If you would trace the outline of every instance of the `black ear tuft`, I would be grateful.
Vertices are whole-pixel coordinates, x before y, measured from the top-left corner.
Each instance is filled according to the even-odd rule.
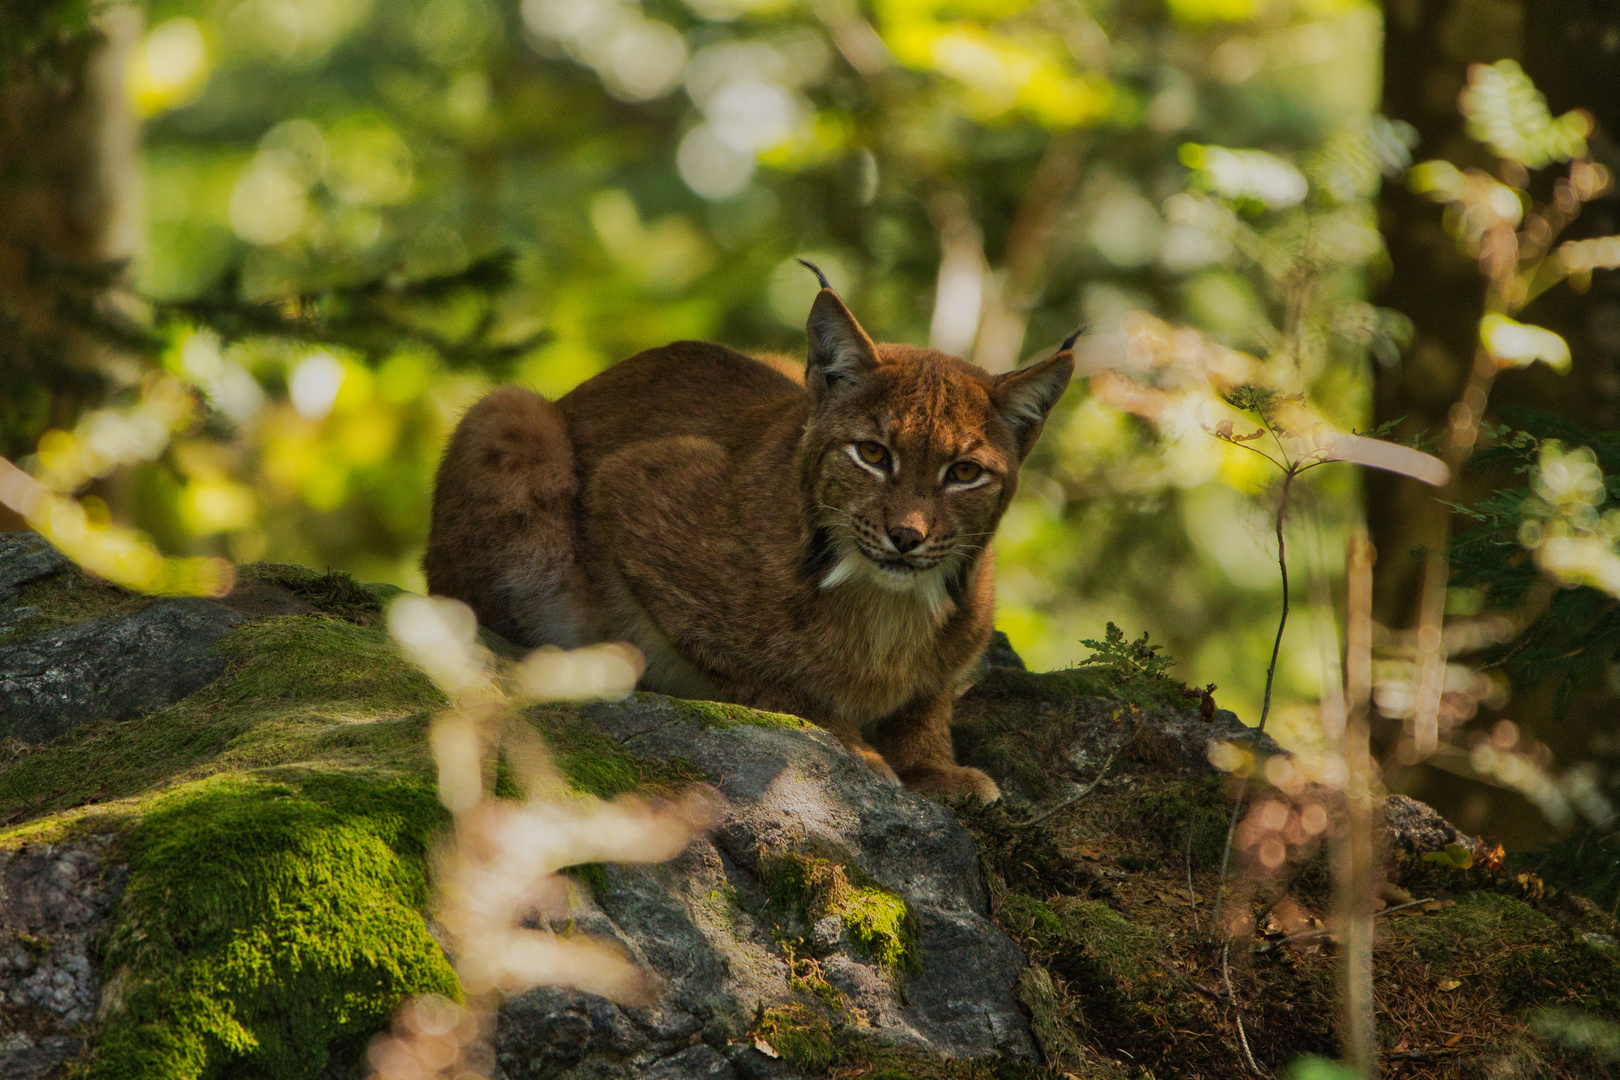
[[[1003,418],[1012,428],[1018,439],[1021,458],[1029,453],[1048,415],[1069,384],[1074,368],[1074,357],[1065,349],[1046,359],[998,377],[992,391],[992,396]]]
[[[808,349],[806,385],[818,406],[859,381],[861,377],[878,366],[876,347],[834,291],[824,288],[813,303],[807,325]]]
[[[810,270],[817,278],[822,289],[832,290],[832,287],[824,273],[814,264],[803,258],[797,258],[796,261]]]
[[[1090,324],[1082,322],[1061,344],[1059,351],[1070,351],[1079,337],[1089,332],[1090,328]]]

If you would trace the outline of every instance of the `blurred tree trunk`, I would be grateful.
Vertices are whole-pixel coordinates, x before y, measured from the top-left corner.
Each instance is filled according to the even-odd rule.
[[[66,423],[114,385],[135,380],[139,372],[121,370],[92,328],[105,312],[111,266],[133,254],[138,238],[138,126],[127,102],[124,68],[142,21],[137,9],[121,4],[76,30],[56,31],[24,54],[8,56],[0,83],[0,384],[11,389],[0,395],[0,452],[11,458],[29,453],[43,430]]]
[[[1592,142],[1594,157],[1613,168],[1618,165],[1615,136],[1620,133],[1620,8],[1602,0],[1548,0],[1528,7],[1515,0],[1389,0],[1386,6],[1383,113],[1412,124],[1420,136],[1416,159],[1444,158],[1461,167],[1493,168],[1492,158],[1465,134],[1456,103],[1471,63],[1516,58],[1547,97],[1554,114],[1579,106],[1593,111],[1600,131]],[[1415,337],[1399,362],[1375,370],[1375,423],[1405,417],[1399,436],[1442,431],[1473,355],[1485,288],[1476,266],[1441,229],[1439,207],[1392,183],[1380,199],[1381,224],[1393,265],[1377,301],[1412,318]],[[1575,365],[1569,375],[1557,375],[1542,365],[1502,374],[1492,394],[1491,413],[1514,403],[1552,411],[1584,425],[1611,427],[1620,419],[1620,276],[1599,272],[1585,295],[1557,286],[1527,308],[1520,318],[1558,331],[1571,345]],[[1422,560],[1412,552],[1444,541],[1447,511],[1423,485],[1387,474],[1369,473],[1365,482],[1368,526],[1379,553],[1374,616],[1388,626],[1412,625],[1420,592]],[[1620,202],[1613,195],[1588,207],[1566,239],[1620,232]],[[1531,185],[1538,199],[1547,196],[1554,169]]]

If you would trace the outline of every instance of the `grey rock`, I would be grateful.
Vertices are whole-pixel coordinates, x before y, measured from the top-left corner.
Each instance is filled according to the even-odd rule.
[[[156,599],[134,615],[98,617],[0,645],[0,734],[32,743],[45,742],[82,723],[102,719],[125,719],[167,707],[222,675],[227,661],[214,648],[230,629],[253,618],[202,598]]]
[[[0,1017],[21,1012],[29,1018],[28,1030],[11,1032],[0,1046],[0,1080],[30,1080],[78,1054],[80,1042],[74,1030],[94,1017],[101,993],[101,976],[93,958],[92,943],[103,929],[126,878],[126,867],[106,864],[104,853],[112,838],[104,836],[66,844],[29,846],[0,856],[0,1010]]]
[[[0,1044],[0,1080],[37,1080],[48,1075],[60,1065],[76,1057],[82,1045],[82,1039],[67,1035],[50,1035],[37,1037],[19,1032]]]
[[[738,1080],[803,1080],[802,1074],[785,1061],[768,1056],[751,1045],[737,1044],[728,1047],[727,1053]]]
[[[19,586],[53,576],[71,568],[73,564],[37,533],[30,531],[0,532],[0,603],[6,602]]]
[[[646,1080],[734,1080],[735,1072],[729,1060],[718,1052],[704,1045],[698,1045],[653,1064],[641,1074]]]
[[[678,757],[709,775],[729,804],[711,837],[693,844],[678,860],[657,867],[607,867],[605,884],[572,915],[576,929],[611,938],[663,981],[663,992],[653,1007],[621,1007],[578,993],[548,988],[522,995],[504,1006],[498,1031],[498,1062],[508,1079],[672,1077],[795,1078],[792,1068],[747,1046],[720,1055],[709,1048],[742,1042],[759,1010],[798,1000],[777,935],[784,929],[807,936],[824,978],[846,996],[856,1033],[886,1045],[908,1047],[934,1056],[1033,1055],[1034,1045],[1014,988],[1026,962],[1018,947],[986,917],[988,903],[971,840],[945,808],[885,782],[820,729],[706,726],[670,699],[644,693],[626,702],[590,706],[586,713],[631,753],[662,761]],[[891,974],[857,948],[835,918],[802,928],[768,905],[762,874],[773,852],[809,849],[904,897],[917,925],[918,967]]]
[[[1471,849],[1478,843],[1477,839],[1460,831],[1430,806],[1402,794],[1390,794],[1383,801],[1384,825],[1390,846],[1414,854],[1423,854],[1444,849],[1448,844],[1460,844]]]

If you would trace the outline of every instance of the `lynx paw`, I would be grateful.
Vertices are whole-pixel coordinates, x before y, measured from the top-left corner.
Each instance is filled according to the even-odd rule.
[[[897,786],[902,786],[902,781],[894,770],[882,757],[878,752],[868,747],[856,749],[856,753],[879,777]]]
[[[907,788],[918,792],[949,797],[971,796],[987,803],[998,800],[1001,794],[997,785],[988,775],[976,768],[954,765],[944,766],[922,766],[906,770],[901,778]]]

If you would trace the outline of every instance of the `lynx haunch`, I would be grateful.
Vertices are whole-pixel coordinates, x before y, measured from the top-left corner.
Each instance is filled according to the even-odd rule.
[[[873,343],[836,294],[824,286],[810,312],[804,373],[715,344],[680,342],[631,356],[553,403],[519,387],[500,388],[475,405],[457,426],[437,475],[425,568],[430,591],[466,601],[488,627],[525,646],[569,646],[626,639],[646,654],[645,689],[796,714],[827,728],[875,769],[919,790],[994,799],[999,791],[985,773],[955,764],[950,735],[952,703],[986,646],[993,626],[993,583],[989,540],[1015,491],[1019,470],[1073,372],[1072,343],[1040,363],[998,377],[933,349]]]

